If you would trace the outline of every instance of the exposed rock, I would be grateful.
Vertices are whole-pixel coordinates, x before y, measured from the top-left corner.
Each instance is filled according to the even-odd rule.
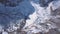
[[[40,0],[39,2],[41,7],[47,7],[49,4],[50,3],[54,0]]]
[[[56,30],[52,29],[50,29],[49,32],[45,33],[46,34],[60,34],[60,32]]]

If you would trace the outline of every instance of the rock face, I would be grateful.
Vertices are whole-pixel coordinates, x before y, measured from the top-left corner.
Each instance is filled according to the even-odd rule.
[[[54,0],[40,0],[39,2],[41,7],[47,7],[49,3],[50,3]]]
[[[50,29],[49,32],[45,33],[46,34],[60,34],[60,32],[56,30],[52,29]]]
[[[60,8],[58,8],[52,11],[51,12],[52,17],[53,16],[50,21],[56,24],[59,29],[60,27]]]

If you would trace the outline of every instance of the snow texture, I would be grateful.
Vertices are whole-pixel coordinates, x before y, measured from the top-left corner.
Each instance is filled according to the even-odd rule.
[[[53,10],[57,9],[58,8],[60,7],[59,3],[60,4],[60,0],[46,0],[46,1],[44,1],[44,3],[42,2],[42,0],[22,0],[21,2],[17,3],[17,0],[8,0],[9,2],[6,3],[4,4],[4,3],[0,3],[0,31],[3,31],[3,33],[2,34],[6,33],[6,34],[9,34],[3,30],[6,30],[10,32],[12,31],[13,32],[14,30],[17,30],[18,28],[20,28],[28,33],[27,34],[32,34],[32,31],[33,33],[38,33],[38,32],[48,32],[49,31],[49,29],[54,29],[54,28],[57,28],[56,24],[52,22],[49,21],[49,19],[53,18],[54,19],[55,17],[51,15],[51,6]],[[13,5],[15,3],[15,4],[18,4],[18,5],[16,5],[15,6]],[[9,2],[14,3],[10,5],[10,3]],[[17,24],[18,26],[17,27],[15,26]],[[46,3],[44,4],[44,3]],[[42,5],[44,5],[42,6]],[[3,1],[4,1],[4,0]],[[40,2],[41,1],[41,2]],[[43,3],[43,4],[42,4]],[[20,27],[21,26],[21,27]]]

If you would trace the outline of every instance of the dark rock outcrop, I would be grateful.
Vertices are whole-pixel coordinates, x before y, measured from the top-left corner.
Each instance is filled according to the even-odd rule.
[[[39,2],[41,7],[47,7],[49,3],[53,1],[54,0],[40,0]]]

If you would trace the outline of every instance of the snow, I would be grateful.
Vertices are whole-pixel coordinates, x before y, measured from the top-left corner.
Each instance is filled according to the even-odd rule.
[[[4,17],[2,16],[0,20],[1,21],[1,19],[4,20],[4,23],[1,22],[1,23],[0,24],[3,24],[2,27],[1,25],[0,28],[1,31],[3,25],[4,27],[5,23],[7,26],[9,23],[10,27],[8,27],[10,28],[6,30],[11,31],[9,30],[13,31],[18,29],[16,28],[19,28],[21,19],[27,18],[26,21],[26,23],[23,29],[28,26],[27,30],[28,29],[27,33],[29,30],[32,30],[32,32],[36,33],[39,32],[48,32],[49,30],[49,29],[57,27],[54,25],[56,24],[52,24],[48,23],[47,22],[48,28],[46,28],[45,24],[47,24],[45,23],[47,19],[48,20],[49,20],[51,16],[51,14],[50,16],[51,12],[50,8],[52,5],[53,10],[58,9],[56,8],[60,7],[59,3],[60,5],[60,1],[54,1],[50,3],[48,7],[41,7],[39,3],[39,0],[25,0],[20,3],[19,4],[19,5],[15,7],[11,7],[7,6],[6,7],[2,4],[0,4],[0,13],[5,13],[10,14],[10,16],[14,19],[11,19],[7,17],[6,16],[6,20],[2,18]],[[17,27],[14,26],[15,23],[18,23],[19,26]],[[3,32],[3,34],[6,33],[4,34],[9,34],[7,32]],[[40,25],[42,22],[44,25]],[[10,24],[11,22],[13,24],[10,25]],[[6,23],[8,23],[7,25]],[[37,30],[36,28],[37,26]],[[16,14],[18,15],[15,15]],[[31,19],[28,19],[29,18]],[[33,26],[33,27],[32,28],[32,26]],[[30,28],[31,29],[29,29],[29,28]]]
[[[26,20],[26,24],[25,27],[26,27],[32,24],[33,22],[34,24],[35,19],[36,21],[37,15],[35,11],[33,14],[28,17],[31,18]]]
[[[49,20],[51,18],[51,9],[50,8],[52,6],[52,8],[55,10],[55,9],[57,9],[60,5],[58,3],[60,3],[59,1],[55,1],[50,3],[48,7],[40,7],[40,5],[36,3],[35,3],[36,1],[35,2],[31,1],[32,6],[35,8],[35,12],[32,15],[30,15],[31,16],[30,18],[30,20],[26,20],[28,24],[25,24],[28,25],[26,27],[28,26],[27,30],[28,29],[27,33],[29,31],[29,29],[32,30],[32,32],[37,33],[37,30],[38,32],[41,32],[42,31],[42,32],[48,32],[50,28],[51,29],[51,28],[57,28],[56,25],[54,23],[50,24],[50,23],[47,23],[47,24],[45,23],[46,22],[46,20]],[[42,26],[42,25],[39,25],[39,24],[43,23],[44,24],[44,23],[49,26],[47,26],[48,29],[47,30],[45,25]],[[37,27],[42,29],[37,29],[35,27]],[[38,25],[42,27],[38,27]],[[55,2],[57,3],[55,4]],[[57,6],[55,6],[57,4]],[[35,26],[34,24],[36,24]],[[33,28],[32,26],[34,26]],[[35,15],[37,15],[35,16]],[[31,17],[33,17],[31,18]],[[35,17],[37,17],[35,18]],[[39,31],[38,31],[39,30]]]
[[[2,34],[9,34],[6,32],[2,32]]]

